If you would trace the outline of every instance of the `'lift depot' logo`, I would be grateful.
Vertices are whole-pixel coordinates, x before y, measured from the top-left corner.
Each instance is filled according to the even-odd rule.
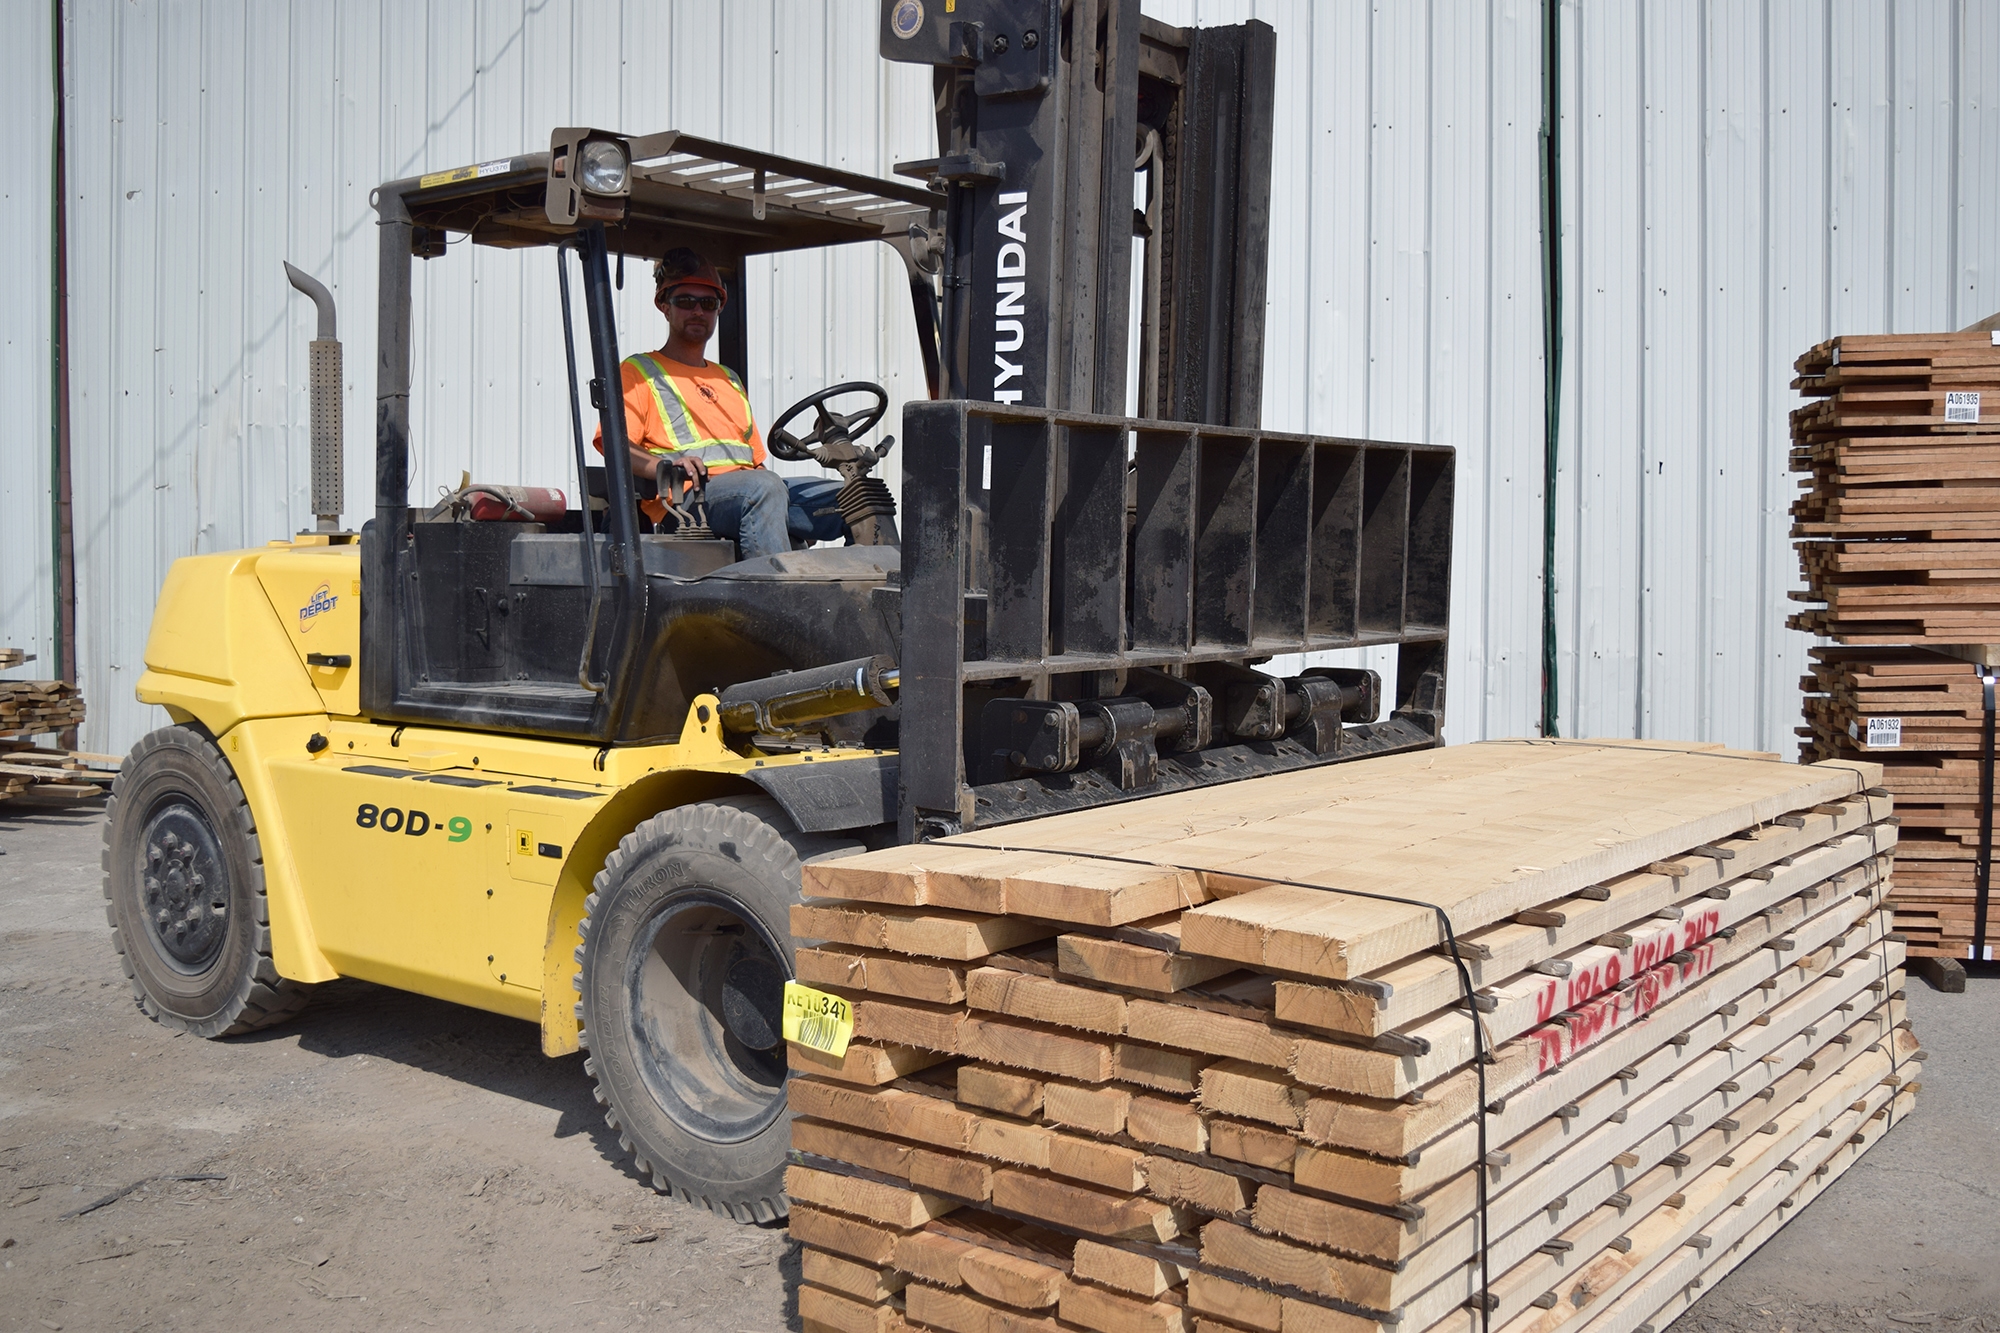
[[[300,608],[298,613],[300,634],[309,632],[313,627],[316,618],[335,609],[338,598],[330,593],[330,586],[324,582],[312,594],[307,604]]]

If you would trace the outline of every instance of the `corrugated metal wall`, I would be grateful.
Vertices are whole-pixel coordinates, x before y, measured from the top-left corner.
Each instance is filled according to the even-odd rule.
[[[1264,419],[1276,429],[1455,445],[1458,450],[1448,734],[1451,740],[1534,734],[1540,713],[1543,351],[1537,132],[1541,107],[1540,0],[1455,4],[1215,4],[1147,4],[1147,11],[1179,24],[1265,20],[1280,34]],[[1394,652],[1345,654],[1393,677]]]
[[[372,506],[376,235],[367,193],[380,181],[546,147],[552,126],[583,123],[641,131],[677,128],[878,175],[927,149],[928,74],[876,58],[870,5],[577,3],[215,2],[195,5],[76,3],[68,11],[74,356],[81,373],[73,390],[79,587],[79,653],[91,705],[87,747],[121,748],[162,717],[131,700],[153,596],[174,556],[256,544],[308,525],[306,346],[313,335],[313,307],[283,282],[286,258],[327,282],[339,301],[346,373],[346,493],[351,523]],[[553,256],[465,248],[419,266],[415,298],[412,496],[421,503],[460,477],[574,486]],[[880,250],[768,260],[750,272],[752,399],[765,414],[828,382],[879,378],[899,398],[923,387],[900,262]],[[620,341],[656,346],[663,324],[649,303],[649,272],[636,262],[627,274]]]
[[[874,173],[929,152],[925,74],[875,58],[875,0],[645,4],[592,0],[177,4],[91,2],[68,7],[75,437],[82,667],[94,708],[86,746],[119,749],[157,719],[129,698],[155,589],[174,555],[258,542],[306,523],[305,354],[311,307],[283,286],[278,261],[289,257],[335,287],[347,343],[350,512],[369,497],[375,241],[366,190],[379,180],[536,147],[558,122],[682,129]],[[1785,418],[1790,358],[1826,333],[1954,328],[2000,308],[2000,12],[1975,0],[1583,0],[1563,4],[1565,370],[1557,551],[1562,732],[1699,737],[1780,749],[1789,734],[1805,640],[1781,628],[1795,574],[1786,536]],[[1539,718],[1543,500],[1540,1],[1244,4],[1149,0],[1148,11],[1176,24],[1264,18],[1281,33],[1265,420],[1283,429],[1450,443],[1460,448],[1450,737],[1531,734]],[[487,480],[568,481],[560,340],[548,256],[455,252],[420,269],[413,425],[420,496],[470,470]],[[898,269],[859,253],[786,259],[752,275],[752,397],[765,416],[821,383],[881,377],[899,398],[921,386]],[[46,410],[37,436],[6,422],[0,545],[14,570],[15,527],[46,511],[45,480],[14,486],[30,441],[46,456]],[[645,343],[658,329],[637,281],[628,296],[623,336]],[[35,614],[10,575],[0,596],[0,638]],[[12,306],[0,312],[8,342],[47,328]]]
[[[10,677],[47,677],[57,657],[50,485],[52,450],[52,218],[54,109],[53,10],[43,3],[14,17],[9,41],[0,44],[0,122],[9,126],[16,149],[16,168],[0,175],[0,645],[35,652],[38,660],[4,674]]]
[[[1708,738],[1790,752],[1808,638],[1783,628],[1798,570],[1787,536],[1794,483],[1786,470],[1792,360],[1830,334],[1955,330],[2000,309],[2000,8],[1975,0],[1766,0],[1762,3],[1591,0],[1564,8],[1565,385],[1559,490],[1561,701],[1564,733]]]

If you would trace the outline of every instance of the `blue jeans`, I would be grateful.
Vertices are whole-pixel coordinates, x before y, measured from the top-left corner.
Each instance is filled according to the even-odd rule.
[[[831,508],[842,483],[836,478],[783,478],[765,469],[738,469],[711,475],[705,485],[710,527],[720,536],[737,541],[739,559],[783,553],[793,549],[793,541],[838,541],[846,536],[845,522],[837,513],[818,513]]]

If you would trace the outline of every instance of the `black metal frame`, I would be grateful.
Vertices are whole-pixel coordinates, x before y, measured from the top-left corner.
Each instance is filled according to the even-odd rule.
[[[1329,754],[1286,738],[1247,742],[1256,756],[1223,761],[1203,742],[1180,761],[1161,760],[1160,780],[1128,788],[1134,796],[1281,768],[1436,744],[1443,720],[1454,455],[1450,447],[1397,444],[948,401],[906,407],[902,620],[902,822],[909,837],[1116,798],[1123,787],[1076,774],[1022,777],[980,806],[979,706],[995,698],[1109,700],[1134,692],[1132,673],[1158,669],[1213,686],[1274,655],[1387,644],[1401,646],[1391,717],[1353,731]]]
[[[608,458],[623,460],[627,451],[610,267],[613,251],[655,255],[674,244],[700,245],[720,264],[731,293],[720,330],[724,360],[741,370],[747,345],[741,265],[745,255],[864,241],[884,242],[900,253],[911,275],[912,312],[934,391],[938,365],[936,303],[917,260],[929,225],[942,222],[943,196],[912,185],[878,180],[670,132],[642,137],[566,127],[551,134],[551,152],[515,156],[503,166],[387,182],[375,190],[379,243],[375,518],[363,529],[362,707],[372,717],[623,743],[672,737],[681,718],[645,692],[658,684],[639,669],[641,657],[658,649],[666,609],[649,581],[639,546],[634,477],[623,465],[605,468],[608,583],[594,587],[585,661],[575,672],[476,683],[433,672],[422,621],[416,515],[408,502],[412,260],[442,256],[446,232],[462,232],[477,244],[509,248],[546,247],[578,254],[592,367],[590,391]],[[632,161],[628,191],[559,217],[556,196],[573,205],[563,162],[586,139],[615,139]]]

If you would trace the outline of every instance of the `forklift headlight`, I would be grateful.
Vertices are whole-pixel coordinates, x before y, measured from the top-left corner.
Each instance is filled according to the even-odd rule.
[[[585,190],[598,194],[615,195],[623,192],[627,184],[629,167],[625,151],[619,143],[606,140],[594,140],[584,145],[579,155],[578,181]]]

